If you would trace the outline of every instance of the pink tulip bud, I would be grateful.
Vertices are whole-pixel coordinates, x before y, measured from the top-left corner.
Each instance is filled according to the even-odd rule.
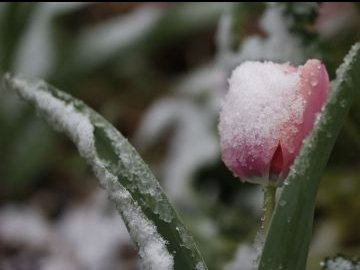
[[[223,102],[220,117],[219,128],[221,148],[223,161],[230,170],[243,181],[263,184],[270,183],[277,186],[282,183],[300,150],[303,141],[313,128],[316,116],[321,110],[327,96],[329,85],[329,78],[325,67],[320,60],[312,59],[307,61],[304,66],[294,67],[288,64],[278,64],[270,62],[246,62],[237,67],[233,72],[229,81],[229,90]]]

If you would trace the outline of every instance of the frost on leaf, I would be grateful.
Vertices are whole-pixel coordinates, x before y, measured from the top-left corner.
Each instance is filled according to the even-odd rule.
[[[5,79],[7,84],[10,88],[15,88],[24,99],[32,103],[54,128],[60,131],[67,133],[76,145],[80,153],[91,165],[100,182],[100,185],[106,190],[109,197],[113,202],[122,216],[128,228],[129,232],[139,249],[139,254],[141,258],[145,269],[154,270],[152,269],[166,270],[173,269],[174,263],[173,257],[167,249],[166,242],[158,232],[156,226],[147,217],[130,193],[118,180],[113,167],[109,166],[110,161],[106,161],[99,158],[95,144],[97,138],[94,135],[95,128],[94,123],[99,117],[89,109],[86,108],[82,102],[75,100],[66,94],[48,87],[45,82],[36,80],[28,80],[22,77],[16,78],[11,78],[8,74]],[[141,190],[145,192],[160,198],[158,185],[155,189]],[[129,155],[130,161],[133,149],[125,143],[129,148],[123,147],[122,151]],[[120,160],[126,159],[122,153],[117,153]],[[135,159],[135,165],[141,166],[140,161]],[[118,140],[126,140],[119,135]],[[145,170],[139,169],[140,174]]]

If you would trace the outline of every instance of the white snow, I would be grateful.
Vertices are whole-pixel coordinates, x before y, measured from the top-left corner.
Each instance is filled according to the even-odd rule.
[[[110,209],[105,212],[107,205],[106,197],[104,192],[99,192],[82,204],[76,205],[66,212],[56,227],[56,237],[59,245],[67,247],[67,253],[73,255],[82,266],[87,269],[97,269],[102,266],[107,265],[108,261],[111,261],[116,254],[119,243],[126,243],[130,240],[125,226],[122,221],[120,216]],[[61,253],[58,249],[52,253]],[[45,264],[50,265],[49,258]]]
[[[128,45],[141,37],[156,24],[163,14],[162,10],[155,6],[145,5],[145,6],[134,11],[127,15],[113,18],[95,26],[85,31],[80,37],[76,49],[76,63],[80,63],[84,61],[93,65],[113,55],[118,50]]]
[[[36,208],[36,204],[25,205],[21,204],[14,206],[5,206],[0,209],[0,239],[7,245],[11,246],[15,245],[30,250],[35,250],[40,254],[39,269],[44,270],[61,270],[65,269],[69,270],[84,269],[94,270],[101,269],[108,269],[116,263],[124,267],[129,264],[135,265],[137,261],[123,259],[118,256],[119,247],[130,245],[130,239],[126,228],[121,218],[108,203],[105,192],[101,190],[98,190],[84,201],[79,202],[66,209],[63,215],[56,220],[50,221],[45,217],[43,212]]]
[[[326,266],[326,270],[360,270],[360,264],[354,265],[352,262],[352,261],[346,259],[341,256],[337,256],[337,257],[330,260],[327,260],[326,263],[324,263]],[[323,263],[322,264],[323,266]]]
[[[52,96],[49,92],[45,90],[47,87],[43,81],[34,82],[31,86],[27,81],[20,79],[14,79],[14,82],[17,88],[25,99],[31,100],[37,104],[37,108],[45,113],[48,121],[56,129],[68,133],[77,145],[81,154],[82,155],[87,158],[91,158],[94,154],[93,143],[94,143],[93,132],[93,127],[89,118],[85,115],[77,111],[71,104],[67,104],[60,100]]]
[[[110,188],[108,188],[108,192],[110,199],[114,202],[124,218],[129,230],[130,235],[134,238],[138,245],[139,250],[139,254],[142,259],[142,269],[146,270],[147,269],[151,270],[158,269],[160,270],[173,269],[174,264],[173,257],[168,251],[166,247],[166,242],[158,233],[155,226],[144,215],[139,206],[137,206],[132,201],[130,193],[126,189],[122,188],[115,177],[111,175],[108,175],[102,178],[110,182]]]
[[[2,240],[9,243],[14,244],[20,244],[24,245],[38,249],[43,248],[49,243],[51,235],[50,226],[41,214],[41,213],[33,208],[29,207],[19,207],[9,206],[2,209],[0,213],[0,235]]]
[[[245,60],[270,60],[278,62],[281,61],[289,61],[298,64],[304,61],[304,49],[298,37],[289,32],[286,21],[283,14],[283,9],[280,5],[272,3],[274,4],[268,4],[268,6],[260,20],[260,27],[268,36],[264,38],[258,35],[251,36],[247,38],[242,42],[240,51],[232,57],[233,66]]]
[[[276,147],[279,141],[281,135],[283,124],[291,121],[299,124],[302,120],[303,104],[303,99],[298,93],[300,78],[298,72],[286,72],[284,66],[270,62],[245,62],[236,68],[233,72],[229,81],[229,91],[225,98],[220,116],[219,130],[221,134],[223,145],[235,147],[246,145],[250,147],[248,154],[257,157],[257,146],[268,147]],[[263,160],[270,160],[271,151],[266,151]],[[238,153],[240,162],[244,162],[246,157],[242,152]],[[290,150],[293,146],[290,140],[285,147]]]
[[[91,122],[89,113],[86,111],[80,111],[70,102],[67,103],[53,96],[49,91],[46,84],[42,81],[32,81],[19,77],[8,80],[19,92],[24,98],[36,104],[37,109],[45,115],[49,123],[59,130],[68,133],[78,147],[80,154],[88,160],[91,164],[95,173],[99,180],[102,187],[106,190],[109,197],[117,207],[129,229],[130,234],[137,245],[139,249],[139,254],[143,262],[145,269],[151,269],[164,270],[173,269],[173,257],[166,248],[166,242],[157,231],[155,226],[145,215],[140,208],[132,198],[130,193],[119,183],[117,177],[107,170],[105,165],[97,155],[94,143],[93,126]],[[67,95],[62,93],[62,97],[66,99]]]
[[[47,75],[54,68],[55,62],[55,45],[53,41],[52,21],[56,15],[67,12],[88,4],[89,3],[73,2],[68,3],[39,3],[32,16],[32,20],[29,22],[29,26],[21,41],[15,63],[15,68],[16,72],[34,76],[43,77]]]
[[[256,258],[257,254],[256,250],[252,247],[248,245],[243,244],[238,247],[238,248],[236,252],[234,260],[226,265],[223,270],[255,270],[256,268],[256,264],[255,266],[254,261]]]

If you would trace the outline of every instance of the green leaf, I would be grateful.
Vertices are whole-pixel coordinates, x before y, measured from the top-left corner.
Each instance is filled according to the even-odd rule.
[[[198,270],[207,269],[192,237],[187,230],[166,197],[158,182],[136,151],[120,133],[106,120],[82,102],[40,80],[17,77],[6,75],[4,79],[6,87],[16,90],[23,99],[36,107],[40,115],[45,117],[50,124],[57,130],[65,132],[76,145],[80,153],[92,167],[100,183],[101,187],[105,189],[110,199],[116,206],[122,216],[132,238],[139,250],[139,254],[147,269],[194,269]]]
[[[339,132],[346,119],[347,115],[356,92],[360,87],[360,78],[358,74],[360,70],[360,43],[356,43],[352,48],[337,71],[337,78],[332,83],[327,103],[311,134],[306,140],[297,159],[292,167],[276,207],[266,239],[259,267],[260,270],[282,269],[295,270],[301,270],[305,269],[309,245],[312,233],[313,219],[316,195],[322,173],[324,169]]]

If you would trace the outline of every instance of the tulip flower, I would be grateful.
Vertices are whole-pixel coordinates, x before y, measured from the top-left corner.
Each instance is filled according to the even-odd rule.
[[[223,102],[220,114],[219,130],[222,155],[225,165],[238,177],[243,181],[276,186],[280,185],[287,175],[291,166],[299,152],[304,140],[313,128],[316,116],[321,110],[327,96],[329,85],[329,78],[325,67],[320,60],[310,59],[303,66],[295,67],[288,64],[279,64],[271,62],[245,62],[234,70],[229,80],[229,90]]]

